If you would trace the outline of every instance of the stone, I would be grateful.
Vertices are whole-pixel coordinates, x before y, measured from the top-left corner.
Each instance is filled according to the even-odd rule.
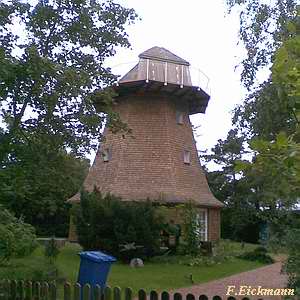
[[[134,267],[132,268],[139,267],[144,267],[144,264],[142,259],[138,258],[134,258],[132,259],[131,259],[130,263],[130,267]]]

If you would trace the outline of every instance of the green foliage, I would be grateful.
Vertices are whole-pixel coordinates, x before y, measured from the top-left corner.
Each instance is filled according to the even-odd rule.
[[[300,231],[299,227],[288,231],[288,233],[286,237],[287,248],[289,256],[284,266],[284,270],[288,273],[289,277],[289,287],[294,288],[296,292],[295,294],[299,296],[300,296],[300,250],[299,252],[300,246]]]
[[[260,199],[255,191],[252,187],[251,183],[253,179],[242,177],[237,167],[237,163],[247,152],[245,149],[245,138],[239,134],[237,129],[230,130],[225,140],[218,140],[218,142],[211,150],[209,154],[202,155],[202,159],[209,163],[213,162],[218,165],[219,170],[213,171],[207,170],[207,178],[211,189],[216,198],[223,202],[226,206],[221,212],[221,234],[222,238],[248,242],[258,242],[258,233],[259,219],[257,215],[259,208],[259,203]]]
[[[296,97],[299,102],[300,90],[300,38],[299,33],[300,27],[300,23],[299,19],[300,15],[300,8],[298,8],[298,17],[288,23],[287,29],[289,36],[277,51],[275,55],[274,63],[272,69],[272,75],[274,82],[280,85],[283,89],[286,94],[290,97]]]
[[[277,134],[281,132],[285,132],[289,135],[295,131],[296,124],[292,110],[286,96],[281,93],[281,97],[279,97],[278,86],[270,79],[263,83],[255,90],[248,95],[242,104],[239,105],[234,109],[233,120],[234,125],[244,137],[245,140],[250,140],[254,137],[270,141],[274,140]]]
[[[254,140],[251,142],[251,146],[257,153],[255,159],[252,163],[244,161],[239,163],[239,168],[244,170],[245,175],[248,176],[256,177],[260,184],[262,198],[261,205],[270,209],[290,209],[297,203],[300,190],[300,147],[298,143],[295,143],[291,137],[288,137],[283,133],[277,135],[275,142],[270,142],[259,140]]]
[[[263,247],[258,247],[252,251],[244,253],[239,256],[239,258],[248,260],[253,261],[258,261],[262,263],[270,264],[274,262],[274,261],[267,253],[267,249],[266,249]]]
[[[54,264],[54,262],[59,254],[59,252],[60,252],[57,244],[54,238],[51,238],[45,245],[45,253],[44,251],[45,256],[49,259],[50,263],[50,264]]]
[[[7,210],[0,206],[0,263],[5,263],[9,261],[13,256],[22,257],[28,255],[33,251],[36,245],[35,234],[34,228],[28,224],[24,223],[22,218],[17,219]]]
[[[287,272],[290,279],[290,285],[299,289],[299,254],[298,235],[291,225],[286,222],[286,216],[291,215],[294,207],[299,204],[300,186],[300,83],[300,46],[299,33],[300,25],[298,1],[273,1],[268,4],[264,1],[238,0],[228,0],[227,2],[231,7],[239,5],[247,9],[241,13],[240,33],[248,54],[243,63],[242,81],[249,90],[253,87],[255,76],[260,67],[268,65],[272,62],[271,75],[270,80],[257,88],[248,98],[245,103],[241,105],[236,109],[233,121],[250,142],[250,146],[253,151],[253,161],[242,161],[237,164],[237,171],[242,171],[244,178],[252,178],[252,188],[258,192],[261,199],[260,204],[261,215],[267,220],[271,230],[272,241],[282,246],[283,235],[288,233],[289,241],[285,245],[286,249],[290,249]]]
[[[159,248],[160,231],[163,224],[163,218],[157,214],[157,212],[150,202],[122,202],[121,199],[109,194],[104,196],[96,190],[92,193],[82,192],[81,197],[80,206],[74,207],[73,213],[78,235],[79,243],[87,250],[102,250],[121,258],[127,260],[138,254],[143,257],[151,257]],[[120,251],[125,247],[121,245],[134,244],[141,247],[139,247],[133,251]]]
[[[1,68],[0,77],[0,98],[1,116],[5,122],[5,126],[0,149],[0,163],[9,157],[11,147],[19,142],[22,136],[28,137],[32,132],[36,133],[45,134],[61,147],[67,147],[75,153],[79,154],[96,147],[101,135],[101,130],[106,114],[111,115],[111,106],[106,102],[104,106],[98,105],[96,111],[94,107],[95,101],[94,92],[113,83],[116,79],[109,68],[104,68],[104,60],[114,55],[116,47],[130,47],[124,25],[135,22],[136,16],[134,10],[125,8],[113,1],[87,0],[74,2],[70,0],[64,1],[25,1],[5,1],[0,4],[0,26],[1,31],[0,40],[1,44],[0,57]],[[126,129],[127,125],[123,124],[122,128]],[[14,30],[17,26],[21,30]]]
[[[135,10],[125,8],[112,1],[70,1],[26,1],[1,1],[0,6],[0,117],[2,124],[0,130],[0,195],[1,203],[15,213],[18,217],[22,215],[25,221],[35,226],[39,235],[47,235],[66,236],[68,229],[68,206],[65,201],[80,188],[88,166],[84,161],[77,161],[76,158],[96,147],[100,139],[104,120],[108,115],[110,129],[128,131],[127,127],[111,109],[113,93],[111,89],[101,90],[114,83],[116,79],[109,68],[104,67],[105,59],[114,55],[116,47],[130,47],[124,27],[136,20]],[[71,154],[67,155],[66,148]]]
[[[37,137],[32,135],[33,144],[29,141],[23,140],[22,144],[15,145],[10,154],[10,159],[5,168],[0,169],[0,203],[10,210],[14,212],[16,216],[24,218],[24,221],[31,224],[36,228],[37,234],[44,236],[67,236],[68,231],[69,213],[69,209],[70,205],[66,203],[67,199],[76,193],[81,186],[88,170],[89,164],[87,160],[80,160],[62,150],[58,151],[47,142],[47,136]]]
[[[262,0],[226,0],[230,12],[231,8],[237,8],[240,12],[240,39],[245,47],[247,55],[242,61],[242,70],[241,79],[245,86],[250,90],[255,83],[258,70],[269,65],[273,60],[275,51],[279,48],[282,42],[290,33],[288,29],[290,22],[297,14],[297,0],[276,0],[267,2]]]
[[[0,225],[0,264],[2,264],[4,262],[8,262],[10,259],[14,254],[16,249],[15,246],[14,241],[15,243],[15,237],[12,231],[7,228],[8,227],[1,224]]]
[[[184,205],[183,224],[183,231],[184,251],[187,255],[188,254],[195,256],[199,255],[200,251],[200,235],[198,234],[199,228],[199,224],[197,218],[196,205],[191,201]]]
[[[285,103],[290,113],[289,121],[286,118],[286,124],[292,119],[294,124],[292,132],[278,132],[271,140],[257,139],[253,139],[250,144],[251,148],[256,152],[255,159],[251,162],[244,162],[240,163],[239,167],[244,173],[246,177],[249,175],[258,179],[261,190],[263,207],[267,209],[263,212],[265,218],[269,223],[272,229],[271,234],[271,242],[282,246],[283,237],[288,233],[288,240],[284,246],[288,249],[289,255],[285,268],[289,276],[289,285],[295,289],[299,295],[300,284],[299,277],[299,253],[298,237],[299,233],[289,224],[284,220],[287,213],[299,202],[300,186],[300,173],[299,114],[300,110],[299,103],[299,65],[300,57],[299,36],[291,32],[290,36],[282,45],[276,53],[272,73],[273,79],[276,84],[277,95],[277,99]],[[292,30],[299,30],[299,19],[292,24]]]

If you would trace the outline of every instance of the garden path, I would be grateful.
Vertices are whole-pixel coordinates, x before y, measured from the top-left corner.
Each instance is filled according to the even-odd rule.
[[[273,288],[271,289],[285,288],[287,283],[287,277],[285,274],[281,274],[281,269],[282,265],[281,261],[276,263],[249,271],[237,274],[221,279],[185,288],[182,288],[170,291],[171,295],[178,291],[184,296],[189,293],[196,295],[196,300],[201,294],[207,295],[211,300],[213,296],[218,295],[224,299],[226,299],[230,296],[226,296],[227,288],[231,285],[236,287],[234,291],[239,291],[240,286],[251,286],[254,288],[258,288],[259,285],[263,288]],[[255,299],[274,300],[281,299],[281,297],[275,296],[247,296],[250,300]],[[237,299],[241,299],[246,296],[239,297],[233,295]]]

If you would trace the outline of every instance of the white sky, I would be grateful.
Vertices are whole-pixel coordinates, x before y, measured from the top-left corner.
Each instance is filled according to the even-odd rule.
[[[241,85],[239,72],[234,73],[234,68],[241,60],[243,53],[242,47],[237,45],[238,39],[239,21],[237,12],[228,16],[224,0],[208,0],[204,1],[190,0],[154,0],[150,1],[142,0],[120,0],[117,2],[126,7],[134,8],[142,19],[126,28],[133,49],[118,49],[117,55],[112,59],[107,60],[107,64],[112,67],[124,63],[137,61],[140,53],[154,46],[163,47],[191,63],[192,67],[200,68],[210,79],[211,98],[205,114],[196,114],[190,118],[194,126],[202,125],[197,131],[197,146],[199,150],[209,149],[216,144],[218,139],[225,138],[231,126],[231,116],[230,111],[243,99],[244,91]],[[130,70],[132,64],[122,66],[123,73]],[[119,73],[120,66],[112,69]]]
[[[119,48],[115,57],[108,59],[106,64],[119,74],[126,73],[138,60],[138,54],[154,46],[164,47],[177,55],[190,62],[192,67],[201,69],[210,79],[210,92],[211,98],[205,114],[192,115],[191,120],[194,126],[201,126],[197,129],[196,136],[197,146],[199,150],[209,149],[216,144],[218,139],[225,138],[231,126],[231,110],[243,100],[244,90],[241,85],[239,72],[234,72],[234,67],[240,62],[244,51],[242,47],[237,45],[238,40],[239,20],[237,13],[227,14],[225,0],[154,0],[150,1],[142,0],[115,0],[125,7],[134,8],[142,20],[138,21],[133,25],[128,26],[126,30],[128,34],[132,49]],[[200,87],[205,89],[206,81]],[[117,65],[126,64],[121,67]],[[93,155],[88,157],[93,159]]]

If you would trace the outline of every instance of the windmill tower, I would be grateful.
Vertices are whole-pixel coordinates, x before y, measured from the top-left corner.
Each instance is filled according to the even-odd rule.
[[[199,221],[203,225],[201,231],[202,239],[208,241],[218,240],[220,235],[220,209],[223,205],[211,193],[204,173],[201,167],[198,156],[189,115],[205,112],[210,97],[201,89],[192,85],[188,62],[182,59],[164,48],[154,47],[139,55],[139,63],[123,77],[115,88],[118,95],[115,99],[117,104],[115,110],[132,131],[132,137],[111,133],[107,127],[104,131],[105,140],[100,145],[94,162],[84,183],[85,189],[92,191],[95,186],[104,193],[108,192],[121,197],[125,201],[142,201],[148,199],[168,207],[168,219],[175,223],[180,223],[180,210],[177,205],[192,200],[197,204]],[[73,202],[80,201],[80,197],[78,193],[69,200]],[[69,238],[74,240],[74,228],[71,228]]]

